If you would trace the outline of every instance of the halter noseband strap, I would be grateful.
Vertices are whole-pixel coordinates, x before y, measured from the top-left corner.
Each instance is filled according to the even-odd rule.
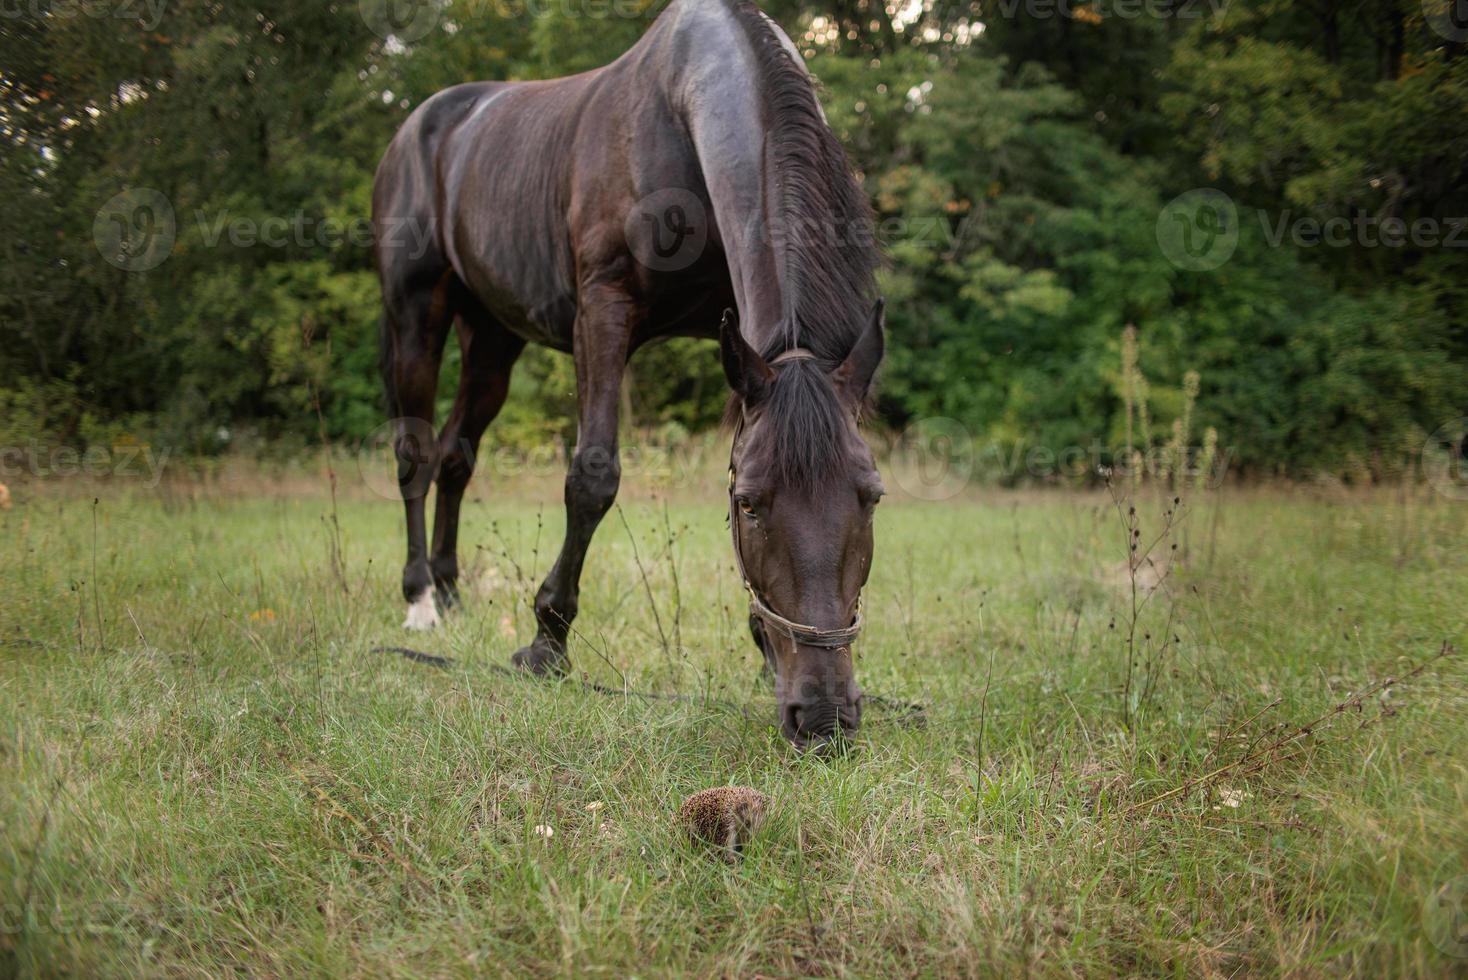
[[[776,356],[767,363],[771,366],[774,366],[791,361],[802,360],[812,360],[817,359],[817,355],[807,349],[798,347],[789,349]]]
[[[736,424],[732,442],[728,475],[729,521],[737,570],[750,599],[751,611],[770,627],[799,644],[825,649],[837,649],[850,646],[856,639],[863,625],[862,600],[858,593],[855,616],[850,626],[842,629],[822,629],[790,620],[773,610],[760,596],[749,580],[743,560],[736,501],[734,493],[735,481],[734,452],[743,429],[742,414]],[[814,353],[804,348],[791,348],[767,362],[772,366],[792,361],[818,359]]]

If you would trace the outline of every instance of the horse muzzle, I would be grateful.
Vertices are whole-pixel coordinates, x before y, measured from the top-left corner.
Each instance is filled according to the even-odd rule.
[[[781,703],[780,710],[782,734],[800,751],[825,750],[840,740],[854,737],[860,727],[862,712],[862,699],[859,691],[850,699],[822,699],[795,700]]]

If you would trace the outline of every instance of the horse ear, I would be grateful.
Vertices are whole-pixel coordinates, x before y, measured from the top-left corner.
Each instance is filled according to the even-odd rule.
[[[858,338],[842,363],[831,375],[837,390],[852,402],[859,405],[866,399],[873,377],[883,358],[885,347],[885,331],[884,300],[880,298],[875,302],[868,326]]]
[[[773,377],[773,371],[759,354],[744,339],[739,329],[736,314],[731,309],[724,312],[720,328],[720,342],[722,362],[729,385],[749,405],[756,403],[764,396]]]

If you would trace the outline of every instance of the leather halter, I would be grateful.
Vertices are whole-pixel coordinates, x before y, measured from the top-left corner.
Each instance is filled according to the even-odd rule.
[[[825,649],[838,649],[851,646],[863,626],[862,597],[858,592],[855,616],[850,626],[842,629],[823,629],[791,620],[779,614],[764,601],[750,582],[743,559],[739,517],[735,495],[735,474],[734,455],[743,430],[743,416],[741,412],[734,429],[728,473],[729,521],[737,570],[750,599],[751,612],[758,617],[769,627],[800,644]],[[789,361],[817,359],[815,354],[803,348],[792,348],[772,359],[769,363],[772,367]]]

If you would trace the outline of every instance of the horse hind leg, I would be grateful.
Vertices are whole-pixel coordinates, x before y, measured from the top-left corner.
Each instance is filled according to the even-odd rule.
[[[431,629],[439,623],[427,553],[425,500],[439,464],[439,441],[433,430],[434,406],[443,348],[453,315],[452,304],[454,289],[452,274],[445,269],[436,275],[416,275],[411,282],[384,284],[385,312],[383,344],[384,374],[394,426],[394,449],[399,489],[404,505],[407,539],[407,554],[402,577],[402,593],[409,605],[404,627],[410,629]]]
[[[459,602],[457,545],[460,511],[463,495],[474,472],[480,439],[501,409],[507,395],[512,371],[525,343],[490,316],[476,300],[466,299],[460,312],[458,332],[461,354],[460,377],[455,401],[438,439],[440,457],[437,484],[432,556],[429,563],[436,599],[443,608],[451,608]]]

